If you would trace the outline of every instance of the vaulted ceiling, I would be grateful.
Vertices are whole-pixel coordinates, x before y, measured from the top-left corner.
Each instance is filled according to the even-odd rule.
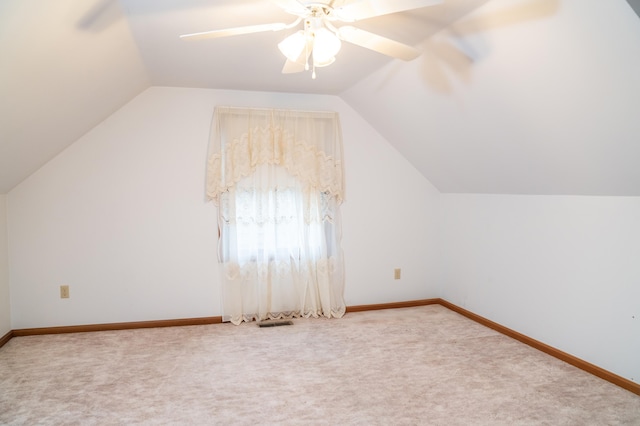
[[[180,34],[238,26],[291,21],[293,17],[268,0],[2,0],[0,6],[0,192],[4,194],[139,93],[152,85],[337,95],[353,107],[442,192],[640,196],[640,36],[640,21],[631,6],[638,8],[639,0],[466,0],[445,0],[441,5],[359,21],[353,25],[417,47],[423,54],[413,61],[403,62],[345,43],[334,64],[318,70],[318,79],[312,80],[309,73],[281,74],[283,58],[276,46],[291,30],[191,42],[178,39]]]

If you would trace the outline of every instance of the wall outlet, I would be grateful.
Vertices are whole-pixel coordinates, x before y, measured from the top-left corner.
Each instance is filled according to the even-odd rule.
[[[67,285],[61,285],[60,288],[60,298],[68,298],[70,297],[69,290],[69,286]]]
[[[395,280],[399,280],[401,277],[401,268],[396,268],[394,271],[394,278]]]

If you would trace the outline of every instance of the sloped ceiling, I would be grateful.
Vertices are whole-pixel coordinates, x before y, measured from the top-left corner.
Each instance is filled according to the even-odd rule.
[[[283,60],[276,46],[288,32],[264,33],[196,42],[181,41],[178,34],[271,22],[290,22],[292,17],[267,0],[3,0],[0,4],[0,138],[0,193],[5,193],[78,138],[150,85],[340,95],[415,165],[441,192],[536,194],[640,195],[640,168],[635,164],[640,156],[640,119],[640,20],[624,0],[445,0],[442,5],[357,22],[358,27],[420,47],[424,55],[408,64],[345,43],[334,65],[319,70],[316,81],[307,73],[282,75]]]
[[[640,196],[640,20],[624,0],[553,0],[527,1],[493,0],[485,6],[427,40],[423,57],[403,67],[390,64],[343,93],[342,97],[356,109],[405,155],[441,192],[476,193],[599,195]],[[462,42],[468,56],[463,59],[451,54],[453,44]]]
[[[5,193],[149,85],[147,73],[131,35],[126,21],[121,19],[106,27],[86,31],[80,28],[82,16],[88,11],[84,1],[62,0],[1,0],[0,5],[0,136],[0,193]],[[119,10],[113,9],[109,14],[117,14]]]

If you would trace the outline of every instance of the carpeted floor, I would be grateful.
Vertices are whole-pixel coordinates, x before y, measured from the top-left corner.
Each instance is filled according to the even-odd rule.
[[[232,424],[454,425],[640,425],[640,397],[480,325],[438,305],[412,308],[351,313],[339,320],[297,319],[292,326],[261,328],[255,324],[197,326],[24,337],[14,338],[0,350],[0,424],[17,425],[53,424],[104,425],[167,424],[178,425]]]

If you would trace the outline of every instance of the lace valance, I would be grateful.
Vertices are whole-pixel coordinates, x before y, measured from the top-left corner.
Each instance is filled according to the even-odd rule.
[[[272,164],[280,165],[292,175],[300,179],[305,186],[328,194],[340,203],[344,198],[344,183],[342,137],[338,113],[332,112],[323,112],[225,107],[216,107],[213,116],[207,163],[206,195],[208,200],[219,201],[220,195],[254,172],[259,165]]]

